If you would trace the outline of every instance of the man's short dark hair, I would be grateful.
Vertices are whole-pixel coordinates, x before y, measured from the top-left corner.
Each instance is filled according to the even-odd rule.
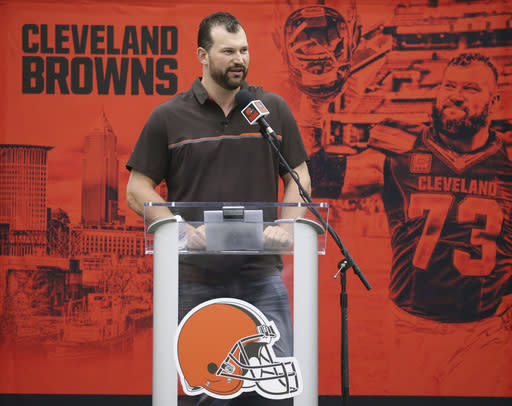
[[[218,26],[222,26],[230,33],[237,33],[242,27],[241,23],[232,14],[225,12],[217,12],[206,17],[201,21],[198,32],[198,47],[201,47],[207,51],[209,51],[213,44],[213,40],[211,36],[211,31],[213,27]]]
[[[454,57],[448,62],[447,67],[452,66],[467,66],[471,65],[475,63],[481,63],[489,67],[492,71],[494,75],[496,82],[498,82],[498,76],[499,76],[497,68],[487,56],[474,52],[476,53],[462,53]]]

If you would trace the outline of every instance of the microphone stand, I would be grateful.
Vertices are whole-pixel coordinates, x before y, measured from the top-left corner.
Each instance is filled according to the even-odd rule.
[[[349,398],[349,379],[348,356],[348,298],[346,286],[346,270],[352,268],[368,291],[372,288],[370,284],[343,244],[340,237],[336,232],[325,220],[315,207],[310,207],[313,213],[324,227],[329,233],[339,248],[343,259],[337,263],[337,271],[334,276],[334,280],[340,277],[341,290],[340,297],[341,319],[341,379],[342,405],[347,406]],[[297,175],[287,162],[280,152],[276,144],[278,141],[276,135],[269,125],[265,127],[260,124],[260,131],[279,158],[280,162],[291,176],[297,185],[302,198],[308,203],[313,203],[309,193],[303,188]]]

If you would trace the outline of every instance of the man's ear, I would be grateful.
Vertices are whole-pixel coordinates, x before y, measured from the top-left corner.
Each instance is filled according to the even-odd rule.
[[[208,55],[207,51],[203,48],[198,46],[196,54],[199,61],[202,65],[206,65],[208,62]]]
[[[490,103],[490,107],[489,109],[490,113],[491,113],[497,109],[500,103],[501,99],[499,94],[495,94],[492,99]]]

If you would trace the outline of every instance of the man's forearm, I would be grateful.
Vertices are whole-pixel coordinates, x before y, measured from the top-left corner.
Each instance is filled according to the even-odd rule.
[[[168,218],[172,216],[172,214],[168,208],[164,206],[157,206],[145,207],[145,202],[165,203],[165,201],[155,189],[155,184],[147,177],[133,170],[127,185],[127,206],[140,216],[145,219],[146,223],[150,224],[162,218]]]
[[[379,151],[368,149],[360,154],[347,157],[345,172],[343,175],[344,180],[340,198],[358,198],[368,196],[381,190],[384,182],[384,167],[385,155]]]
[[[153,194],[149,194],[144,197],[140,196],[137,198],[136,209],[132,209],[143,218],[147,224],[151,224],[156,221],[165,218],[169,218],[173,215],[169,208],[165,206],[144,206],[145,202],[161,203],[165,203],[165,200],[157,193]]]
[[[303,199],[298,186],[293,179],[288,173],[283,179],[285,183],[284,192],[282,202],[285,203],[294,203],[307,202]],[[295,168],[294,170],[298,177],[301,184],[305,191],[309,194],[311,193],[311,183],[309,174],[306,163],[304,163]],[[303,217],[307,209],[303,207],[283,207],[281,211],[281,218],[286,218],[293,219]]]

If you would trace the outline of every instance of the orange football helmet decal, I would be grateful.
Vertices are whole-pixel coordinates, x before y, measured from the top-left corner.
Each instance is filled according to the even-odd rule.
[[[279,340],[279,333],[273,321],[269,321],[256,307],[242,300],[227,298],[221,298],[205,302],[192,309],[179,324],[176,337],[175,348],[176,362],[184,391],[189,395],[197,395],[203,393],[213,397],[222,399],[233,398],[244,392],[254,391],[264,397],[274,399],[283,399],[299,395],[302,391],[302,381],[299,366],[294,357],[276,358],[273,348],[273,343]]]

